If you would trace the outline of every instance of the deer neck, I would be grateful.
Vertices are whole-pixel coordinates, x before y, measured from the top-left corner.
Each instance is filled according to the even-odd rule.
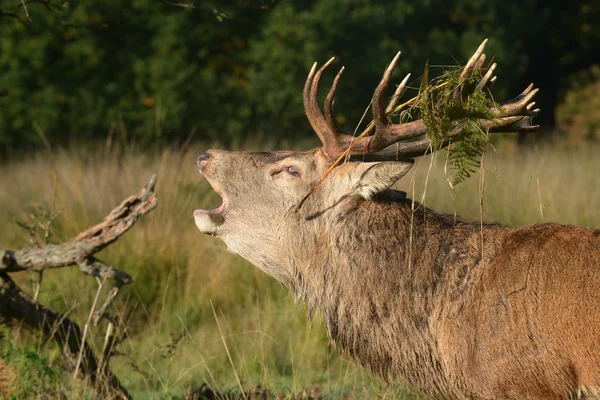
[[[304,282],[301,296],[307,300],[311,311],[317,309],[321,311],[329,334],[345,351],[375,373],[385,378],[398,375],[419,386],[419,371],[439,361],[430,322],[436,291],[442,280],[440,248],[450,237],[445,220],[432,212],[414,211],[410,199],[399,202],[365,202],[349,216],[345,216],[339,223],[329,226],[326,246],[321,247],[328,249],[326,258],[316,251],[309,271],[301,275]]]

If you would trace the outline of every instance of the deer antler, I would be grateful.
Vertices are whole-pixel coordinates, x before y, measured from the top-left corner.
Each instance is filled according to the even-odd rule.
[[[373,93],[372,104],[374,134],[368,135],[371,125],[357,137],[343,133],[333,117],[333,100],[344,66],[340,69],[325,100],[325,115],[322,114],[318,101],[318,93],[321,76],[334,59],[332,58],[315,73],[317,62],[313,65],[305,84],[303,94],[305,113],[311,125],[323,143],[323,150],[330,160],[335,160],[344,155],[369,155],[370,158],[379,160],[412,158],[423,155],[433,150],[431,140],[427,138],[416,141],[403,142],[404,140],[418,137],[427,133],[427,128],[422,119],[404,123],[393,124],[388,117],[395,107],[397,99],[405,87],[410,74],[405,77],[386,106],[383,99],[390,78],[400,56],[399,51],[385,71],[381,80]],[[532,109],[536,102],[530,102],[538,91],[532,84],[520,95],[503,103],[498,107],[490,110],[495,119],[479,119],[478,125],[489,132],[506,131],[520,132],[534,130],[539,127],[531,124],[532,118],[539,113],[540,109]],[[487,42],[486,38],[464,67],[458,79],[458,84],[452,95],[455,105],[460,105],[476,90],[483,90],[495,82],[497,77],[493,75],[497,64],[492,64],[476,86],[467,84],[474,73],[482,70],[486,58],[483,51]],[[459,128],[446,133],[441,144],[441,148],[448,146],[451,142],[452,137],[459,133]]]

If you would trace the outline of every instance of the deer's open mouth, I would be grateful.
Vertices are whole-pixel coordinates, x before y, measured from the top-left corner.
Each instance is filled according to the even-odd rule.
[[[218,216],[222,216],[224,213],[226,209],[227,205],[227,198],[221,194],[217,192],[221,197],[222,199],[222,205],[217,208],[209,210],[205,209],[197,209],[194,211],[194,215],[201,215]]]
[[[207,234],[216,235],[217,233],[217,229],[223,224],[228,205],[228,198],[219,190],[218,190],[211,184],[216,193],[222,198],[222,204],[218,208],[212,209],[198,209],[194,210],[194,217],[196,225],[200,231]]]

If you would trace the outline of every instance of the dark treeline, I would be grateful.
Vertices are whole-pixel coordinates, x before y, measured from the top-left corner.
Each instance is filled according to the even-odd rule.
[[[543,90],[536,99],[543,112],[539,121],[547,127],[553,127],[555,110],[571,81],[600,62],[600,2],[593,0],[553,1],[543,0],[419,0],[324,0],[304,1],[264,0],[230,1],[188,0],[174,1],[148,0],[42,1],[0,0],[0,89],[7,89],[10,95],[0,100],[0,147],[9,148],[37,146],[47,140],[53,144],[75,139],[101,139],[110,134],[126,136],[140,142],[179,142],[190,136],[236,142],[248,137],[297,138],[312,134],[303,114],[301,92],[310,64],[336,56],[337,60],[324,83],[328,85],[338,67],[348,67],[338,90],[336,109],[338,120],[351,131],[368,105],[372,91],[387,64],[398,50],[403,51],[397,74],[398,81],[410,71],[415,89],[427,59],[432,66],[455,66],[465,61],[485,37],[491,38],[486,53],[499,63],[494,94],[499,100],[517,94],[531,81]]]

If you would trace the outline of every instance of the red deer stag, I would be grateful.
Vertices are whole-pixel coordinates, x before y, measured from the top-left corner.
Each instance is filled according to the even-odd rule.
[[[420,392],[434,398],[461,399],[557,399],[598,396],[600,386],[600,231],[556,224],[539,224],[516,228],[465,223],[418,206],[390,187],[408,172],[415,158],[433,150],[427,135],[425,122],[392,123],[387,116],[407,80],[403,81],[386,108],[382,99],[397,61],[399,52],[385,72],[372,97],[374,134],[355,137],[342,133],[333,116],[333,97],[343,69],[336,76],[321,112],[318,102],[319,80],[332,59],[316,72],[316,63],[308,75],[303,94],[305,113],[324,146],[305,152],[231,152],[211,149],[197,159],[199,169],[223,200],[219,209],[194,211],[196,226],[203,232],[221,238],[232,252],[237,253],[289,288],[297,298],[308,302],[310,312],[321,310],[329,335],[348,354],[381,378],[405,380]],[[496,117],[478,120],[479,125],[488,132],[530,131],[532,118],[539,112],[531,101],[538,90],[530,86],[520,95],[491,110]],[[482,78],[477,85],[458,85],[451,99],[459,102],[493,82],[494,65],[484,69],[484,42],[464,67],[458,80],[465,83],[477,71]],[[333,169],[315,190],[311,191],[340,156],[350,158]],[[447,146],[456,132],[448,132],[440,146]]]

